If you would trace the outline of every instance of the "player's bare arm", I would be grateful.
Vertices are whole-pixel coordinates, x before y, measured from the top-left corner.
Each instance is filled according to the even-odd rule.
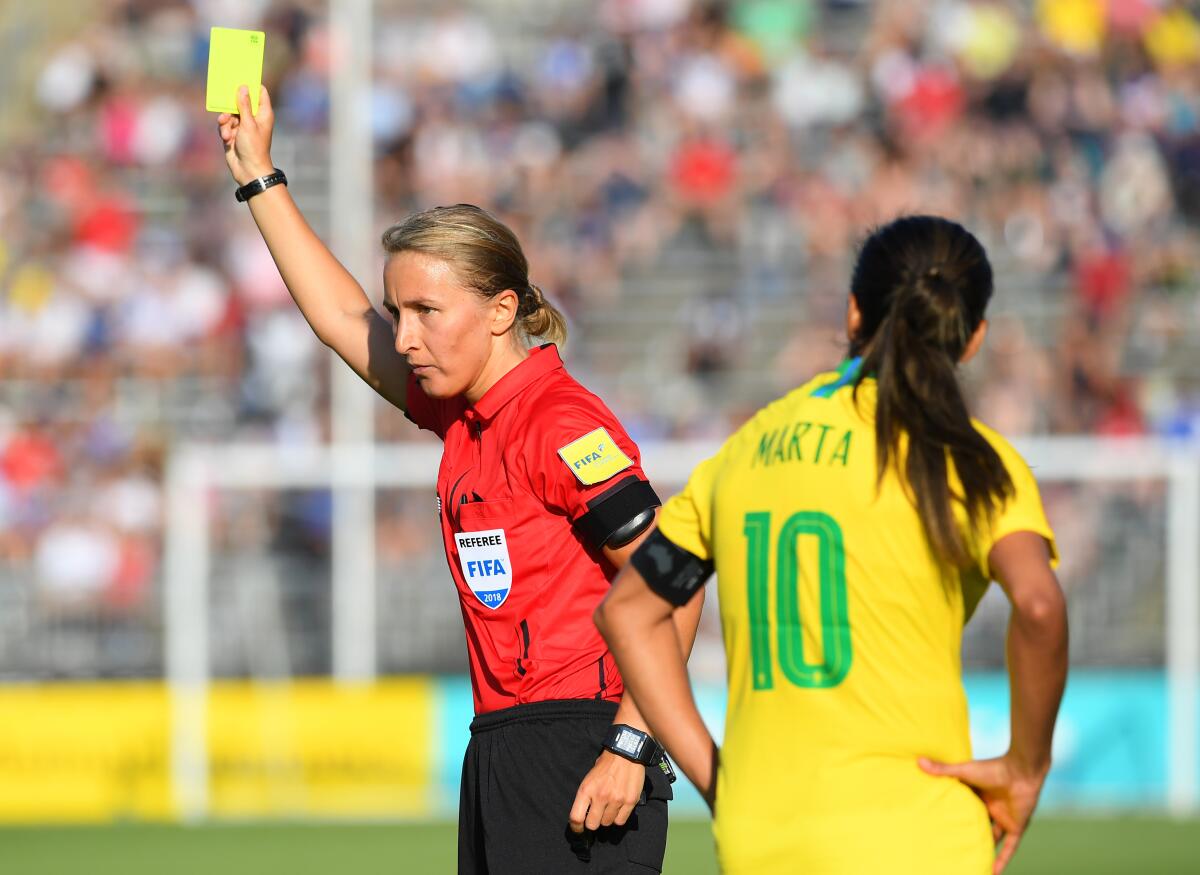
[[[934,774],[957,778],[975,789],[983,799],[993,823],[993,835],[999,846],[993,872],[999,875],[1011,861],[1032,816],[1051,763],[1051,747],[1054,725],[1065,685],[1068,657],[1066,601],[1049,561],[1049,552],[1044,538],[1033,532],[1016,532],[999,540],[988,555],[993,576],[1001,584],[1012,605],[1007,644],[1012,708],[1010,749],[1001,757],[958,764],[944,764],[922,760],[922,767]]]
[[[715,803],[717,748],[700,715],[692,695],[684,659],[685,649],[676,618],[677,611],[671,603],[651,590],[638,570],[628,563],[618,575],[609,594],[596,610],[595,621],[619,664],[630,668],[622,673],[626,684],[654,736],[701,793],[712,809]],[[684,607],[703,602],[703,594],[694,594]]]
[[[403,357],[395,351],[393,328],[372,305],[365,291],[333,255],[308,224],[284,185],[277,185],[251,198],[247,203],[291,296],[320,340],[338,354],[371,387],[398,408],[405,409],[408,368]],[[222,113],[217,120],[229,170],[239,186],[273,171],[270,149],[275,117],[266,87],[261,88],[258,115],[253,114],[245,87],[238,93],[239,114]]]
[[[595,765],[581,783],[569,815],[570,826],[574,831],[595,830],[601,826],[624,825],[638,803],[645,781],[645,766],[606,750],[599,755]],[[703,598],[698,598],[681,607],[674,609],[671,616],[680,645],[680,650],[684,663],[689,658],[695,641],[703,605]],[[613,723],[628,725],[654,735],[627,688]],[[604,547],[605,557],[618,569],[625,567],[633,553],[648,534],[649,529],[636,539],[619,547]]]

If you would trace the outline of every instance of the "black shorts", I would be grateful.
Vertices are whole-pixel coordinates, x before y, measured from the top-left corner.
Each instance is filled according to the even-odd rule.
[[[624,827],[610,826],[579,836],[570,831],[568,819],[580,783],[593,766],[616,713],[616,703],[593,700],[558,700],[521,705],[481,715],[471,723],[471,737],[464,759],[460,797],[458,867],[460,875],[558,875],[565,873],[660,873],[665,853],[667,828],[667,803],[672,797],[670,782],[659,767],[648,768],[642,798]]]

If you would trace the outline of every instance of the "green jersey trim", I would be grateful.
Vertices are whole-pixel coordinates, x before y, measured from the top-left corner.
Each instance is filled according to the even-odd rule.
[[[838,368],[838,376],[834,381],[814,389],[811,393],[811,397],[824,398],[830,398],[837,391],[855,382],[861,371],[862,357],[854,357],[843,361]]]

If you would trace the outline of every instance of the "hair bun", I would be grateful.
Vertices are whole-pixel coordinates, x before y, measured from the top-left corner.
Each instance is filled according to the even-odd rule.
[[[525,333],[528,337],[549,340],[561,348],[565,343],[567,332],[565,318],[545,297],[541,289],[530,282],[518,308],[518,315]]]
[[[544,295],[539,287],[530,282],[526,288],[526,293],[520,296],[520,303],[518,309],[518,315],[523,316],[528,316],[538,311],[543,305],[545,301]]]

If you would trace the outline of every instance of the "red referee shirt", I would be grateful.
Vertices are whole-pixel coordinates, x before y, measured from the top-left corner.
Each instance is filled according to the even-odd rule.
[[[592,622],[593,611],[608,590],[615,570],[601,553],[608,536],[639,513],[659,504],[641,469],[638,450],[605,404],[566,373],[555,346],[544,345],[500,379],[474,406],[461,397],[441,400],[426,397],[415,378],[409,378],[408,418],[444,439],[444,451],[436,483],[447,561],[458,590],[465,627],[476,714],[518,704],[551,699],[620,699],[624,687],[614,662]]]

